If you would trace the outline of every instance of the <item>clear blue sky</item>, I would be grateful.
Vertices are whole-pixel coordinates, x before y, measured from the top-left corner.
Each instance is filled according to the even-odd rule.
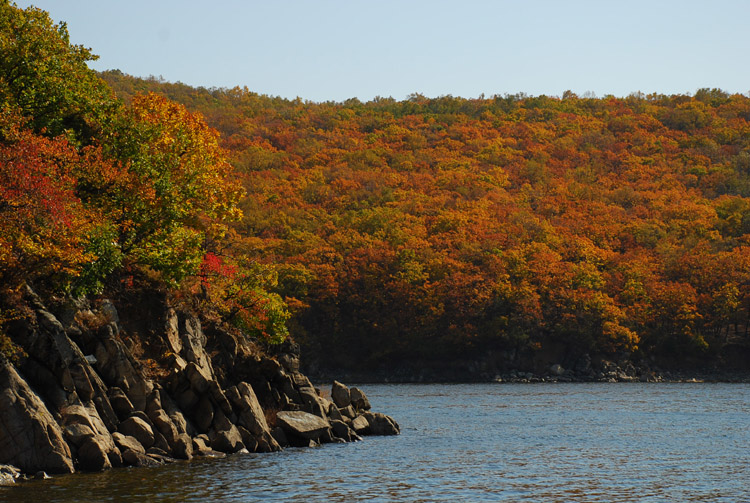
[[[623,96],[632,92],[691,93],[702,87],[718,87],[730,92],[750,92],[750,0],[528,0],[524,1],[360,0],[127,0],[17,0],[20,8],[33,4],[51,13],[54,20],[67,22],[72,42],[92,48],[101,58],[90,65],[96,70],[117,69],[135,76],[153,76],[197,86],[220,87],[244,86],[259,93],[318,101],[389,96],[399,99],[416,92],[432,97],[449,94],[466,97],[511,93],[560,95],[566,90]]]

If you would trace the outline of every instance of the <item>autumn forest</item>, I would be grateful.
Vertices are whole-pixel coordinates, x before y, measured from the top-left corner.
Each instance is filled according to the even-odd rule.
[[[35,8],[23,10],[0,1],[0,345],[7,356],[21,350],[2,332],[2,323],[22,315],[14,301],[25,284],[57,294],[93,296],[148,280],[160,284],[204,316],[269,346],[290,337],[302,346],[304,356],[323,368],[384,369],[398,364],[438,367],[452,361],[491,360],[497,368],[543,368],[557,362],[569,367],[582,357],[641,360],[679,368],[720,365],[747,367],[750,335],[750,97],[703,88],[690,95],[635,94],[603,97],[507,95],[469,99],[447,96],[318,103],[259,95],[246,88],[208,89],[128,76],[115,70],[97,74],[86,67],[93,54],[69,43],[66,29]]]

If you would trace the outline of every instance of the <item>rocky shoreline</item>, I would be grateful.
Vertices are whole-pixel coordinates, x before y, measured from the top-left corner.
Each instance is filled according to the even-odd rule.
[[[201,456],[220,456],[243,452],[275,452],[289,446],[313,447],[325,443],[358,441],[365,435],[391,435],[400,433],[398,424],[390,417],[373,411],[363,391],[334,382],[329,399],[299,371],[299,348],[287,343],[273,357],[255,351],[242,339],[214,327],[204,329],[196,316],[170,306],[165,296],[158,296],[130,309],[127,318],[109,299],[94,303],[66,300],[48,306],[29,288],[23,296],[32,316],[10,326],[8,332],[25,353],[15,364],[0,354],[0,485],[13,484],[16,480],[82,471],[97,471],[126,466],[151,466]],[[145,334],[162,359],[170,361],[166,370],[155,363],[139,345]]]

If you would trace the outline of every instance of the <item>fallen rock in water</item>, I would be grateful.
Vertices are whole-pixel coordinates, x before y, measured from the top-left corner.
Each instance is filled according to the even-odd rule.
[[[0,486],[9,486],[15,484],[16,479],[17,479],[21,476],[21,472],[13,466],[9,465],[0,465]]]
[[[369,426],[365,433],[372,435],[396,435],[400,434],[400,427],[391,417],[381,413],[366,412],[363,416],[367,421]]]
[[[285,433],[297,436],[305,439],[317,441],[321,436],[325,432],[331,427],[328,421],[313,414],[302,411],[281,411],[277,413],[277,422],[283,429]]]

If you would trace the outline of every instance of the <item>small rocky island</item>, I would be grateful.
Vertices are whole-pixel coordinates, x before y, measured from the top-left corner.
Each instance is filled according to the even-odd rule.
[[[357,441],[364,435],[398,435],[400,427],[392,418],[372,411],[364,392],[334,381],[329,400],[299,370],[299,346],[288,341],[277,348],[275,354],[261,351],[249,341],[213,326],[203,326],[197,316],[173,306],[165,295],[154,292],[118,305],[106,298],[97,301],[62,299],[44,301],[28,287],[22,299],[29,312],[21,321],[9,324],[8,331],[25,353],[14,363],[0,354],[0,485],[13,484],[16,479],[129,466],[150,466],[201,456],[219,456],[241,452],[274,452],[288,446],[311,447],[324,443]]]

